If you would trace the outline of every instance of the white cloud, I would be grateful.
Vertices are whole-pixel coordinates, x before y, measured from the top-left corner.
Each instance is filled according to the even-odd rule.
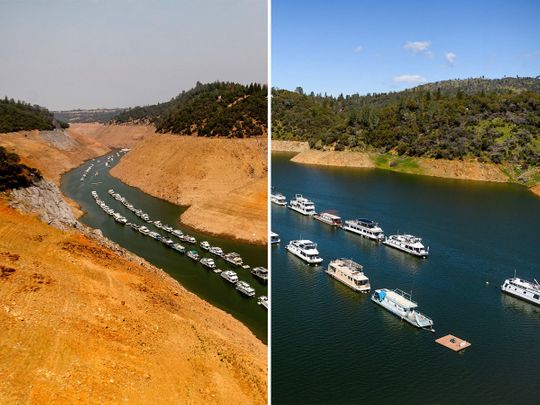
[[[399,83],[423,83],[427,81],[425,77],[418,75],[414,75],[404,74],[406,75],[402,75],[394,77],[394,82]]]
[[[445,57],[447,61],[450,66],[453,66],[455,62],[455,60],[457,56],[455,53],[451,52],[445,52]]]
[[[429,56],[430,52],[428,51],[430,44],[431,46],[431,42],[427,41],[407,41],[404,46],[405,49],[410,50],[415,54],[420,53],[427,53]]]
[[[354,50],[355,53],[359,53],[363,52],[364,49],[363,46],[359,45],[360,46],[357,46]]]

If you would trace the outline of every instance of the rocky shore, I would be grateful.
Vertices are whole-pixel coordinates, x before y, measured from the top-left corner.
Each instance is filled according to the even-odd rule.
[[[80,224],[75,218],[57,187],[52,182],[41,180],[31,187],[0,196],[0,327],[3,331],[0,348],[0,402],[5,403],[150,403],[159,398],[162,403],[229,403],[232,397],[238,403],[266,403],[267,349],[245,326],[228,314],[212,306],[186,290],[166,273],[107,239],[100,232]]]

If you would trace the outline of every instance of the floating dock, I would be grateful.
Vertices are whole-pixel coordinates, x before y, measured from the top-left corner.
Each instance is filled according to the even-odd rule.
[[[471,343],[450,334],[435,340],[438,343],[456,352],[458,352],[465,349],[470,346],[471,346]]]

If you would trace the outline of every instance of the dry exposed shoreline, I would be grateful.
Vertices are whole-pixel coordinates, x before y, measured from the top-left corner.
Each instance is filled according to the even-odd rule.
[[[0,326],[3,330],[0,347],[0,402],[5,403],[176,403],[229,403],[232,397],[239,403],[266,403],[267,348],[245,326],[228,314],[214,307],[186,290],[164,272],[102,238],[92,239],[75,230],[61,231],[42,222],[33,215],[19,213],[0,200]]]
[[[379,168],[406,173],[446,178],[481,181],[508,182],[512,181],[503,170],[504,166],[491,163],[482,163],[472,160],[464,161],[423,158],[406,158],[390,157],[374,153],[355,151],[324,151],[309,149],[308,142],[272,141],[272,152],[298,152],[295,156],[290,159],[294,162],[304,164],[345,167],[368,168]],[[540,183],[528,189],[533,193],[540,196]]]
[[[230,139],[158,134],[149,136],[139,143],[111,170],[111,174],[127,184],[134,186],[149,194],[179,205],[190,206],[181,216],[182,223],[204,232],[237,239],[245,242],[264,245],[267,241],[267,138]]]
[[[43,223],[34,215],[20,213],[7,206],[6,196],[0,195],[0,327],[4,332],[0,340],[0,403],[155,403],[229,403],[232,397],[239,403],[267,403],[267,347],[240,321],[189,292],[167,274],[100,236],[89,238],[77,230],[61,231]],[[47,134],[31,131],[0,135],[0,144],[20,155],[25,163],[39,169],[45,177],[58,185],[62,174],[89,159],[105,154],[114,147],[136,144],[155,131],[152,127],[107,127],[85,124],[82,129],[76,124],[65,134]],[[46,200],[53,212],[55,203],[38,197]],[[92,134],[105,143],[97,142]]]

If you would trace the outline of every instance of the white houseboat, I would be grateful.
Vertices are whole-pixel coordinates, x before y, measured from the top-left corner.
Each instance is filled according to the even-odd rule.
[[[316,214],[314,203],[301,195],[302,194],[296,194],[294,199],[290,200],[289,204],[289,208],[302,214],[310,216]]]
[[[238,278],[237,274],[233,271],[229,270],[228,270],[221,272],[220,276],[232,284],[236,284],[238,282]]]
[[[342,225],[342,220],[339,216],[326,212],[324,212],[320,214],[315,214],[314,213],[313,218],[318,220],[329,225],[338,227]]]
[[[501,287],[502,291],[508,294],[537,305],[540,305],[540,285],[535,278],[533,282],[525,280],[515,277],[508,279],[506,279]]]
[[[245,295],[249,297],[253,297],[255,295],[255,291],[247,282],[243,281],[238,281],[238,283],[236,285],[236,290],[237,290]]]
[[[268,281],[268,269],[267,269],[264,267],[253,267],[255,268],[251,269],[251,274],[263,281],[265,282]]]
[[[286,206],[287,204],[286,198],[283,194],[279,193],[274,194],[273,192],[271,195],[271,202],[279,206]]]
[[[270,233],[271,239],[271,244],[277,244],[281,241],[278,234],[273,232]]]
[[[403,251],[412,255],[424,258],[428,257],[429,251],[429,247],[426,247],[421,243],[422,239],[408,234],[400,235],[391,235],[382,242],[386,245]]]
[[[309,264],[320,264],[323,260],[319,255],[317,248],[317,244],[309,240],[292,240],[286,247],[287,250]]]
[[[357,292],[368,293],[370,290],[370,283],[368,277],[363,272],[363,267],[359,264],[349,259],[342,259],[344,258],[330,261],[326,273]]]
[[[368,219],[362,218],[360,219],[346,220],[342,227],[343,229],[370,239],[380,242],[384,240],[384,233],[381,227],[375,222]]]
[[[411,300],[410,295],[398,289],[394,290],[384,289],[377,289],[371,297],[372,301],[386,309],[390,312],[414,326],[419,328],[431,330],[433,333],[433,321],[429,318],[416,310],[418,304]]]

